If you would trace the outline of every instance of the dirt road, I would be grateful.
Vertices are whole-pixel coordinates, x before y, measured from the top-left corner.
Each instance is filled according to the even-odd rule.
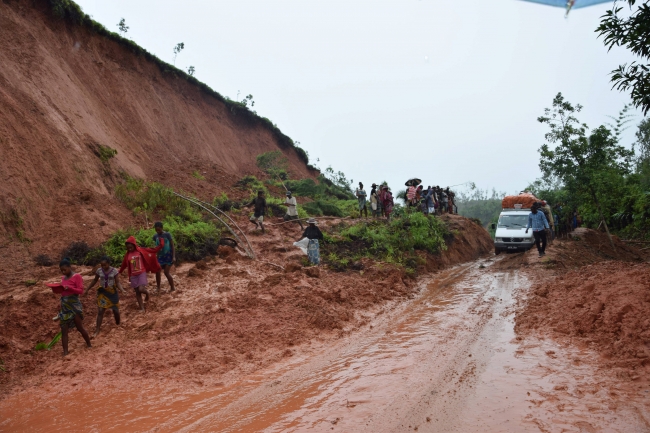
[[[595,355],[587,351],[568,351],[549,341],[517,340],[512,329],[516,297],[524,295],[529,281],[518,271],[496,272],[490,270],[491,262],[482,260],[447,270],[421,283],[426,285],[416,299],[379,311],[361,331],[343,338],[335,346],[313,347],[288,362],[218,389],[202,393],[150,389],[111,391],[83,391],[47,401],[37,401],[24,393],[0,403],[0,430],[63,431],[73,423],[78,431],[164,431],[277,432],[296,431],[383,432],[413,431],[450,432],[533,432],[576,431],[649,432],[648,389],[634,389],[598,371],[594,366]]]

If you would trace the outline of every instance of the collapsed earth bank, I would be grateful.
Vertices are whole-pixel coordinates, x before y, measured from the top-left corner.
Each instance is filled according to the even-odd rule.
[[[370,318],[390,307],[390,301],[413,297],[421,288],[417,278],[407,275],[402,268],[361,258],[362,270],[336,272],[326,266],[305,268],[302,253],[290,244],[301,235],[295,224],[280,224],[267,227],[267,235],[249,235],[259,260],[254,261],[227,247],[220,247],[218,256],[193,265],[187,264],[174,270],[178,291],[170,295],[165,280],[162,294],[152,297],[146,315],[139,312],[132,293],[123,296],[121,311],[124,322],[119,328],[107,313],[101,333],[93,342],[93,349],[86,349],[78,332],[72,332],[70,339],[71,354],[62,360],[59,345],[50,351],[35,351],[36,342],[48,342],[58,331],[58,322],[52,320],[59,307],[58,297],[42,285],[42,280],[58,278],[57,268],[32,269],[39,284],[27,288],[17,284],[2,295],[0,302],[0,320],[6,327],[0,339],[0,358],[6,371],[0,372],[0,395],[27,389],[36,393],[78,386],[131,386],[139,380],[166,386],[214,386],[240,374],[253,371],[283,358],[293,356],[311,342],[340,338],[368,323]],[[446,243],[447,249],[422,261],[417,272],[433,271],[474,259],[492,251],[492,241],[486,230],[474,222],[456,215],[441,216],[450,231]],[[93,331],[97,308],[94,294],[83,298],[86,328]],[[329,220],[320,227],[326,232],[345,221]],[[92,268],[77,267],[87,283],[92,277]],[[246,216],[239,215],[238,223],[246,224]],[[279,223],[282,219],[271,219],[268,223]],[[151,277],[149,289],[156,288]]]
[[[546,258],[539,260],[535,251],[506,258],[495,266],[505,269],[517,267],[525,269],[530,274],[533,284],[529,292],[523,296],[521,304],[516,314],[516,333],[522,337],[531,336],[552,339],[567,346],[590,350],[600,355],[600,364],[621,379],[650,381],[650,268],[647,251],[632,247],[614,237],[615,247],[611,246],[606,234],[593,230],[581,228],[573,232],[568,239],[554,242],[547,250]]]
[[[0,1],[0,38],[4,41],[0,56],[0,180],[0,235],[32,243],[34,248],[59,250],[69,243],[72,235],[99,244],[108,234],[132,223],[132,215],[114,197],[114,187],[125,176],[161,182],[170,187],[180,188],[202,197],[215,197],[247,173],[257,174],[256,155],[280,149],[288,160],[290,173],[297,179],[313,176],[306,164],[306,154],[266,119],[262,119],[240,104],[227,100],[183,72],[154,58],[128,40],[121,40],[115,34],[103,35],[65,10],[57,16],[56,7],[72,7],[72,2],[37,0]]]

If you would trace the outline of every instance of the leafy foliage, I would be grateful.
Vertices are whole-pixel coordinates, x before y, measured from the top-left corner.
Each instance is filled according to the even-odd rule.
[[[202,221],[187,222],[177,217],[169,216],[163,220],[164,230],[170,232],[173,238],[176,255],[178,263],[186,261],[198,261],[205,257],[216,254],[221,236],[221,230],[211,223]],[[99,263],[103,255],[111,258],[114,264],[120,265],[126,252],[125,243],[128,236],[135,236],[139,246],[154,247],[153,237],[155,233],[155,229],[141,229],[131,228],[116,232],[105,242],[97,248],[89,251],[81,263],[93,266]]]
[[[634,146],[638,153],[638,155],[635,161],[636,165],[636,169],[640,177],[641,186],[646,190],[650,190],[650,118],[645,118],[638,126],[638,130],[636,134],[637,141]]]
[[[195,261],[207,256],[215,254],[221,234],[221,229],[209,222],[204,221],[203,214],[189,203],[173,194],[171,189],[155,182],[149,183],[139,179],[127,178],[125,183],[116,186],[116,196],[136,215],[142,214],[146,223],[152,222],[155,215],[163,222],[165,230],[170,232],[174,238],[177,260],[182,261]],[[120,263],[125,252],[125,242],[128,237],[134,235],[140,246],[153,246],[153,237],[155,230],[148,227],[142,229],[132,228],[114,233],[109,240],[97,248],[88,251],[83,255],[80,251],[74,258],[76,263],[91,265],[96,265],[104,254],[111,257],[115,263]]]
[[[173,50],[174,56],[174,66],[178,54],[185,48],[185,46],[183,42],[182,42],[175,45]]]
[[[276,150],[257,155],[256,160],[257,166],[266,173],[273,178],[279,177],[280,179],[285,180],[289,177],[287,171],[289,163],[288,160],[280,150]]]
[[[408,268],[416,268],[418,258],[416,250],[437,253],[446,249],[445,238],[449,233],[445,225],[440,219],[420,213],[407,214],[402,218],[392,220],[388,225],[383,221],[364,222],[343,228],[334,235],[326,235],[322,249],[326,263],[334,263],[336,269],[343,270],[362,257],[368,257],[402,265]]]
[[[604,43],[610,51],[614,46],[625,47],[641,59],[641,62],[634,61],[629,64],[620,65],[618,69],[612,71],[611,78],[615,88],[622,91],[630,91],[635,106],[641,108],[646,115],[650,109],[650,6],[647,1],[640,5],[627,17],[620,16],[622,9],[615,0],[613,8],[607,11],[602,18],[600,26],[596,30],[604,39]],[[622,0],[623,3],[627,2],[631,10],[635,7],[636,0]]]
[[[559,93],[554,100],[553,110],[547,109],[545,115],[539,118],[540,122],[549,124],[551,130],[546,135],[548,143],[540,148],[540,167],[546,176],[527,187],[538,197],[547,200],[553,207],[562,225],[567,225],[576,210],[585,225],[594,228],[602,225],[608,233],[610,228],[625,236],[646,238],[650,231],[650,204],[646,170],[648,126],[646,121],[640,122],[636,146],[641,154],[634,159],[634,149],[627,149],[619,144],[621,126],[627,121],[626,109],[622,110],[615,125],[611,125],[613,132],[604,125],[588,132],[587,125],[580,123],[576,116],[582,107],[569,104]]]
[[[54,337],[49,343],[43,342],[37,343],[34,349],[35,350],[51,350],[57,342],[61,339],[62,335],[61,331],[54,336]]]
[[[126,18],[121,18],[121,19],[117,25],[118,28],[121,33],[126,34],[128,31],[130,27],[128,26],[126,26],[125,19]]]

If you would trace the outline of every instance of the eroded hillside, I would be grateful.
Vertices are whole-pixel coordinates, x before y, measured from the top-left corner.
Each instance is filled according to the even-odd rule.
[[[42,248],[57,238],[56,247],[61,248],[68,233],[90,241],[99,241],[108,233],[129,223],[130,213],[113,198],[114,184],[124,175],[158,181],[212,197],[244,174],[256,172],[255,157],[264,152],[281,149],[288,158],[292,174],[297,177],[309,177],[309,170],[289,139],[267,122],[224,100],[204,86],[173,69],[164,70],[159,63],[91,29],[55,15],[48,0],[0,2],[0,36],[4,42],[0,55],[0,144],[2,158],[0,169],[0,234],[29,239]],[[209,180],[198,182],[196,176]]]

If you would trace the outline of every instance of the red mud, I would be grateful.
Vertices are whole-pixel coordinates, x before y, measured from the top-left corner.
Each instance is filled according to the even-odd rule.
[[[156,380],[167,386],[181,383],[188,386],[218,385],[232,375],[251,371],[294,354],[300,344],[313,339],[328,339],[343,336],[367,322],[364,312],[393,299],[413,297],[417,289],[415,281],[395,267],[364,261],[364,271],[340,273],[323,268],[302,268],[300,251],[291,245],[300,235],[295,224],[269,226],[266,236],[253,231],[249,236],[259,258],[284,267],[285,272],[265,263],[252,261],[225,247],[220,250],[222,257],[172,270],[180,291],[153,296],[146,314],[138,313],[132,292],[121,297],[123,325],[116,327],[111,316],[106,314],[101,334],[94,340],[92,349],[86,349],[78,333],[72,331],[70,341],[71,355],[62,361],[59,344],[50,352],[33,350],[35,343],[50,340],[58,330],[58,322],[50,320],[58,311],[58,298],[41,285],[44,280],[57,278],[54,268],[38,271],[38,285],[28,288],[18,281],[0,299],[0,323],[4,323],[4,332],[0,339],[0,356],[7,372],[0,372],[0,395],[47,384],[47,389],[109,384],[117,388],[138,380]],[[446,221],[462,230],[449,242],[448,250],[438,257],[429,257],[427,266],[431,269],[474,259],[477,254],[490,252],[491,243],[487,232],[469,220],[456,216],[446,216]],[[83,299],[86,329],[93,332],[96,313],[94,293]],[[87,282],[91,277],[87,268],[79,269]],[[155,286],[151,275],[149,289]],[[163,292],[168,289],[163,277]],[[243,216],[240,223],[247,224]]]
[[[587,345],[603,354],[605,365],[621,367],[650,367],[650,267],[647,263],[635,264],[617,261],[595,263],[575,271],[571,271],[550,281],[536,284],[531,291],[525,312],[517,317],[517,331],[522,332],[537,330],[543,332],[549,332],[563,338],[569,337],[575,343]]]
[[[519,261],[528,267],[533,286],[517,312],[515,330],[521,335],[550,336],[562,343],[593,350],[602,356],[602,365],[609,368],[619,367],[625,370],[618,373],[628,377],[650,379],[650,267],[643,251],[627,246],[615,237],[616,250],[612,249],[606,234],[586,229],[577,229],[568,240],[556,241],[547,251],[547,257],[542,259],[536,257],[536,251],[514,256],[508,260],[510,266]],[[505,259],[500,267],[508,266]]]

